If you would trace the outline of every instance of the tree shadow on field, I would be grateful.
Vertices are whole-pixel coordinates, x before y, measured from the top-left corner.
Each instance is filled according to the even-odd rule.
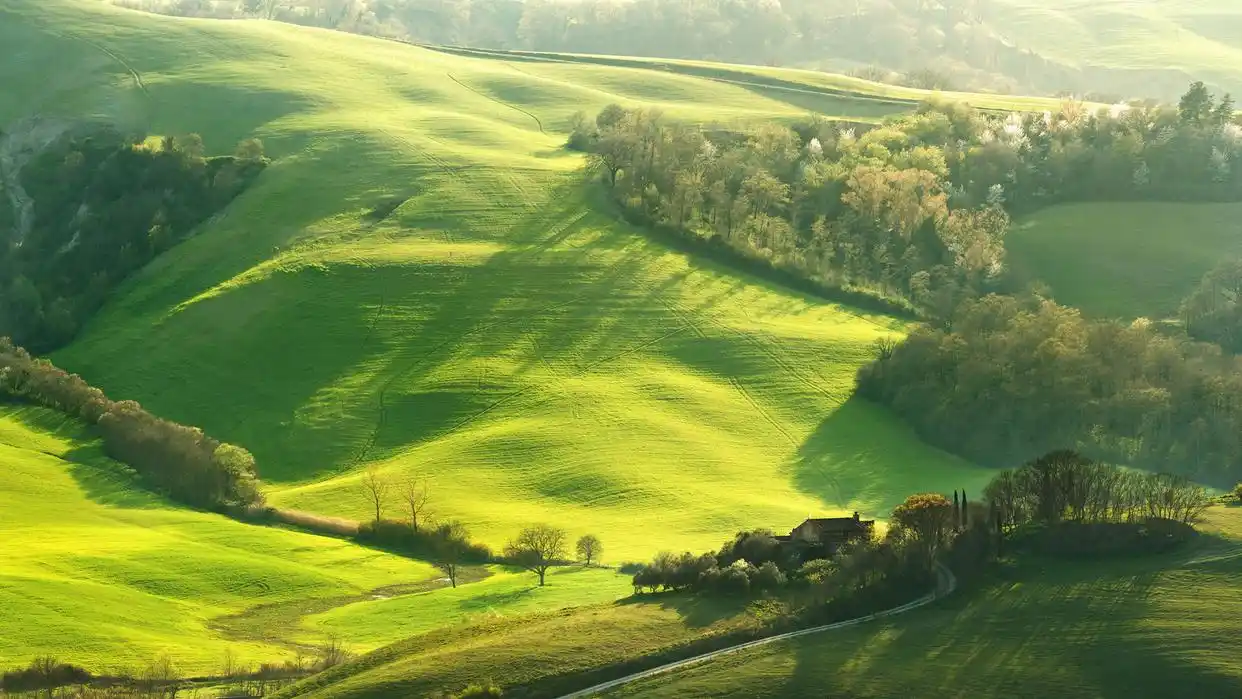
[[[63,413],[35,406],[0,401],[0,407],[4,414],[32,430],[64,439],[69,448],[62,451],[37,451],[63,462],[69,475],[75,480],[87,498],[98,504],[133,509],[150,509],[170,506],[158,496],[143,490],[139,484],[137,474],[127,466],[110,458],[104,453],[101,440],[90,427]]]
[[[916,105],[897,102],[816,91],[814,87],[794,88],[733,83],[739,87],[765,98],[785,103],[805,111],[847,121],[863,121],[874,122],[889,116],[913,111]]]
[[[701,629],[734,617],[744,612],[749,602],[743,598],[724,597],[687,593],[667,592],[662,593],[634,595],[618,600],[615,604],[621,606],[654,606],[677,613],[688,628]]]
[[[773,681],[759,696],[814,696],[846,699],[904,696],[1045,697],[1128,699],[1136,697],[1213,697],[1242,696],[1242,674],[1230,674],[1190,662],[1195,649],[1173,654],[1168,644],[1160,645],[1161,632],[1144,623],[1159,595],[1160,567],[1171,559],[1158,556],[1147,559],[1066,564],[1035,561],[1012,577],[1002,574],[925,608],[894,618],[795,642],[793,666],[785,681]]]
[[[945,492],[961,487],[978,496],[995,471],[974,465],[936,450],[922,442],[883,407],[853,395],[829,415],[799,447],[792,466],[795,485],[801,490],[840,510],[853,509],[882,517],[911,492]]]

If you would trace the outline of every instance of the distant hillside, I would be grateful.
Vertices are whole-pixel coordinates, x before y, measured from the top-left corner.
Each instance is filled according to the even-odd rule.
[[[332,0],[325,2],[255,3],[257,14],[291,22],[430,43],[493,48],[667,57],[849,71],[910,86],[1051,94],[1063,92],[1094,95],[1106,101],[1135,97],[1173,99],[1190,80],[1199,79],[1222,91],[1242,92],[1242,8],[1231,0],[935,0],[709,0],[692,3],[664,0]],[[230,17],[247,14],[242,0],[116,0],[121,4],[177,14]]]

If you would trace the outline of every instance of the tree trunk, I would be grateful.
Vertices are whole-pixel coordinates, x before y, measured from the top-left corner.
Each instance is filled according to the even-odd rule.
[[[536,571],[539,577],[539,585],[544,587],[545,583],[546,568],[541,568]]]

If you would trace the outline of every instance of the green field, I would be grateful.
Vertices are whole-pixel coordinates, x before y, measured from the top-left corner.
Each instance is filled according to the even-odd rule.
[[[97,443],[60,415],[39,408],[0,408],[0,458],[5,474],[0,484],[0,652],[2,669],[47,654],[100,671],[136,670],[165,653],[186,671],[218,671],[228,650],[243,664],[291,658],[297,647],[275,638],[266,641],[216,629],[215,619],[290,600],[318,601],[365,596],[371,589],[424,582],[436,573],[431,566],[323,537],[241,524],[218,516],[179,510],[133,487],[131,475],[101,454]],[[309,633],[303,639],[309,646],[322,642],[327,635]],[[292,641],[293,629],[276,631]]]
[[[1102,0],[1094,3],[1077,0],[995,0],[987,9],[987,22],[1019,46],[1049,58],[1080,67],[1098,66],[1128,71],[1151,69],[1163,71],[1181,71],[1188,78],[1219,84],[1236,93],[1242,89],[1242,11],[1234,0]]]
[[[755,632],[783,608],[772,601],[747,605],[744,601],[673,594],[637,601],[631,599],[497,621],[479,620],[470,625],[421,635],[384,647],[352,663],[315,676],[279,694],[280,698],[305,697],[339,699],[361,697],[427,696],[437,691],[456,691],[472,683],[493,681],[522,696],[555,697],[590,684],[592,673],[616,673],[618,667],[639,658],[677,651],[692,641],[741,632]]]
[[[496,547],[529,522],[548,522],[603,538],[606,563],[647,557],[662,548],[705,550],[743,527],[791,528],[809,514],[855,510],[881,516],[911,490],[980,489],[989,473],[922,444],[890,414],[851,397],[855,369],[870,359],[875,338],[904,333],[901,323],[802,296],[680,253],[617,220],[581,179],[582,158],[561,148],[569,115],[615,102],[656,106],[673,119],[728,123],[805,117],[805,107],[732,83],[634,68],[463,57],[386,41],[259,21],[217,22],[145,15],[86,0],[14,1],[0,7],[1,120],[20,132],[33,114],[47,133],[81,118],[100,119],[157,134],[202,133],[210,152],[226,152],[240,138],[261,137],[274,162],[254,186],[189,240],[130,278],[57,362],[121,398],[253,450],[273,504],[362,520],[369,509],[357,483],[367,465],[394,479],[416,474],[431,479],[433,515],[462,519],[479,539]],[[554,574],[545,590],[505,570],[455,591],[435,589],[430,567],[346,544],[172,509],[135,491],[80,433],[25,416],[5,418],[24,479],[3,486],[6,559],[4,592],[20,610],[0,623],[0,667],[48,652],[95,669],[140,664],[165,651],[187,670],[210,672],[229,648],[245,662],[278,659],[336,632],[357,651],[441,626],[616,599],[628,589],[625,578],[601,571]],[[830,117],[875,118],[836,99]],[[676,610],[660,611],[684,636],[697,634]],[[28,499],[46,487],[49,516]]]
[[[463,519],[483,541],[498,547],[524,523],[547,521],[602,537],[608,561],[645,557],[660,548],[707,548],[741,527],[791,528],[809,513],[854,510],[881,515],[910,490],[981,487],[987,472],[925,447],[887,413],[850,399],[855,369],[870,358],[875,337],[904,332],[899,323],[790,293],[672,250],[617,222],[581,181],[582,158],[561,148],[569,114],[615,101],[661,107],[669,118],[729,122],[803,117],[805,109],[726,82],[632,68],[464,57],[368,38],[257,21],[212,22],[143,15],[89,2],[10,3],[3,23],[18,46],[41,46],[53,32],[82,41],[58,45],[61,62],[95,65],[102,49],[118,59],[100,104],[139,103],[153,133],[201,132],[209,147],[225,148],[246,135],[262,138],[275,162],[254,187],[196,236],[136,274],[57,361],[118,397],[137,399],[156,413],[203,428],[255,452],[275,505],[359,519],[368,511],[357,482],[365,464],[397,479],[414,473],[431,478],[435,515]],[[41,111],[55,114],[63,103],[49,97]],[[69,114],[83,109],[77,96],[62,105]]]
[[[767,646],[605,693],[611,697],[778,697],[807,696],[861,699],[934,696],[1005,697],[1229,697],[1242,695],[1242,636],[1237,633],[1242,604],[1238,583],[1242,568],[1242,507],[1210,509],[1209,522],[1230,537],[1224,541],[1211,538],[1197,549],[1148,558],[1072,563],[1033,559],[1006,570],[981,588],[961,591],[935,606],[891,620]]]
[[[1242,255],[1242,204],[1128,202],[1071,204],[1049,208],[1017,222],[1007,238],[1008,260],[1019,276],[1039,280],[1049,285],[1056,300],[1096,316],[1163,319],[1175,316],[1183,299],[1197,287],[1203,275],[1222,261]]]

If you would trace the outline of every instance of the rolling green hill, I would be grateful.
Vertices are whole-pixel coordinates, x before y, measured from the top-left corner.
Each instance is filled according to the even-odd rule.
[[[1242,604],[1236,581],[1242,570],[1242,508],[1215,507],[1208,519],[1227,539],[1210,540],[1194,550],[1154,557],[1074,563],[1034,559],[1009,570],[978,590],[964,590],[933,607],[884,623],[873,623],[749,651],[606,693],[610,697],[764,697],[821,696],[865,699],[902,696],[1040,697],[1237,696],[1242,690],[1242,638],[1235,632]]]
[[[1054,60],[1085,69],[1100,67],[1140,76],[1144,70],[1177,71],[1237,92],[1242,85],[1242,74],[1236,69],[1242,56],[1242,13],[1232,0],[1107,0],[1095,3],[1076,0],[994,0],[986,10],[987,22],[1017,45]]]
[[[1127,202],[1070,204],[1049,208],[1016,223],[1006,242],[1010,263],[1019,276],[1047,282],[1056,301],[1081,308],[1090,315],[1129,318],[1141,316],[1159,320],[1175,316],[1183,299],[1197,287],[1203,275],[1225,259],[1242,255],[1242,204]]]
[[[0,489],[0,614],[0,667],[6,668],[47,654],[100,672],[137,671],[163,653],[188,672],[218,671],[227,650],[243,664],[282,660],[297,651],[295,629],[268,629],[265,636],[221,630],[216,623],[220,617],[243,614],[257,607],[297,600],[315,606],[365,598],[372,589],[423,583],[436,573],[430,565],[327,538],[237,523],[219,516],[180,510],[131,486],[132,475],[102,454],[97,443],[61,415],[43,409],[0,407],[0,459],[5,473]],[[325,640],[326,632],[302,637],[304,653]]]
[[[801,118],[806,108],[719,80],[614,66],[521,62],[451,55],[392,42],[258,21],[216,22],[143,15],[93,3],[10,3],[3,21],[24,56],[55,40],[63,66],[76,59],[102,73],[97,111],[116,104],[136,104],[154,133],[201,132],[208,144],[261,137],[275,163],[219,220],[133,277],[57,361],[108,391],[252,449],[274,504],[359,519],[368,511],[357,482],[366,464],[397,480],[415,474],[431,478],[435,515],[463,519],[482,540],[497,546],[524,524],[544,520],[602,536],[611,561],[647,556],[658,548],[705,548],[743,526],[791,527],[811,512],[853,509],[881,513],[912,489],[979,488],[987,473],[925,447],[886,413],[849,399],[855,369],[869,358],[874,338],[903,332],[899,324],[784,291],[672,250],[619,223],[584,193],[580,157],[561,148],[569,115],[613,102],[659,106],[670,118],[718,122]],[[81,113],[82,94],[53,91],[38,109],[45,115]],[[97,66],[100,53],[115,59],[111,72]]]

